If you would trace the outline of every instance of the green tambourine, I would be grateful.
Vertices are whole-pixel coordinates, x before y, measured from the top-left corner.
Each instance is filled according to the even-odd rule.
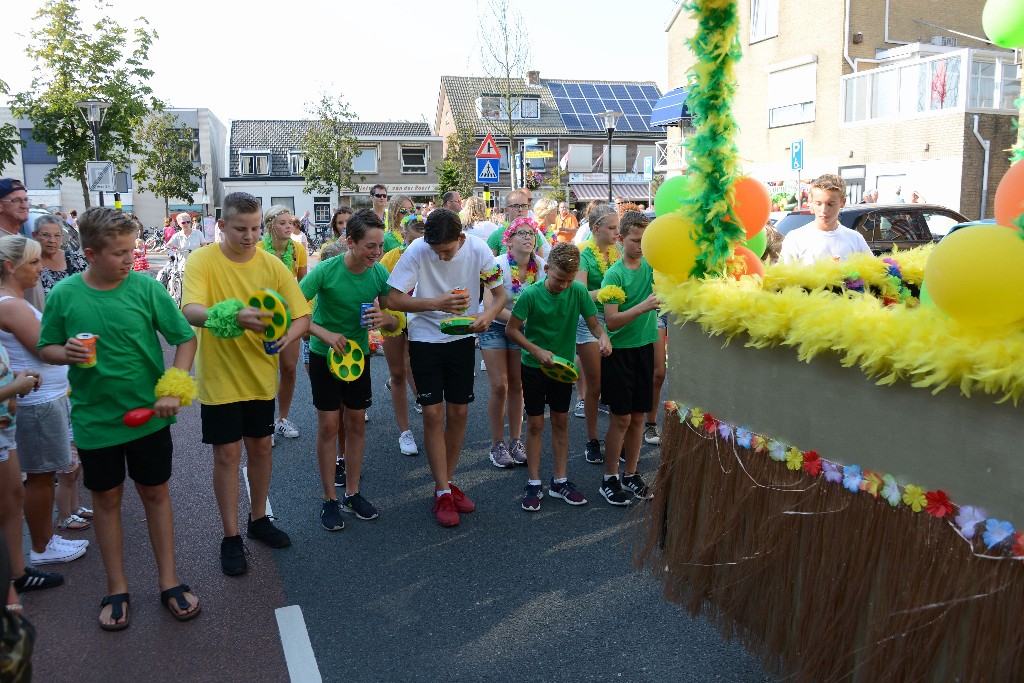
[[[439,328],[442,333],[453,335],[466,335],[471,333],[469,329],[475,322],[477,318],[469,316],[459,316],[446,319],[441,322]]]
[[[560,357],[556,356],[552,358],[553,366],[541,366],[542,372],[548,377],[556,381],[564,383],[574,383],[579,379],[579,374],[576,367],[572,362]]]
[[[365,355],[360,347],[349,340],[346,344],[344,354],[339,355],[332,347],[327,358],[328,368],[332,375],[341,381],[348,382],[356,380],[365,372]]]

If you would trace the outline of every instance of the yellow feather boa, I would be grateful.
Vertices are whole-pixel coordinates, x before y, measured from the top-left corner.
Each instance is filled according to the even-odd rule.
[[[758,348],[782,345],[794,347],[803,362],[825,352],[837,353],[845,367],[857,366],[881,385],[906,380],[916,387],[932,389],[933,394],[953,384],[966,396],[978,391],[1017,403],[1024,394],[1024,330],[1019,326],[986,329],[966,327],[943,315],[936,307],[887,306],[871,295],[847,291],[840,296],[822,288],[835,283],[828,277],[834,268],[839,281],[855,266],[867,281],[876,268],[865,259],[840,263],[824,262],[810,266],[779,265],[766,267],[764,290],[753,278],[692,280],[666,276],[654,285],[663,308],[688,321],[698,322],[707,333],[726,336],[749,335],[745,345]],[[902,252],[898,257],[906,282],[920,282],[925,255]]]
[[[621,304],[626,301],[626,293],[622,288],[614,285],[607,285],[600,289],[596,298],[597,302],[603,304],[612,301]]]
[[[197,383],[187,371],[174,367],[167,369],[155,386],[154,393],[156,397],[174,396],[179,398],[182,406],[188,406],[198,397]]]

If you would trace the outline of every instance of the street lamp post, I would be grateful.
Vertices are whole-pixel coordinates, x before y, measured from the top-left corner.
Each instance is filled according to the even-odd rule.
[[[93,134],[94,150],[94,161],[101,161],[100,154],[99,134],[107,109],[111,108],[111,103],[98,100],[84,100],[76,103]],[[99,193],[99,206],[104,207],[104,194],[101,190]]]
[[[613,206],[612,173],[612,140],[617,118],[623,115],[621,112],[616,112],[609,110],[604,113],[605,125],[607,132],[608,143],[606,153],[606,162],[608,170],[608,200],[609,206]]]

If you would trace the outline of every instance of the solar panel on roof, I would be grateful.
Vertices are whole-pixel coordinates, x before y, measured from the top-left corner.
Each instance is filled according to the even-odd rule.
[[[619,108],[622,113],[629,115],[634,115],[639,114],[636,105],[632,101],[628,100],[620,100],[618,103]]]
[[[582,94],[581,90],[578,84],[573,84],[569,83],[564,85],[566,93],[569,97],[581,98]]]
[[[617,99],[629,99],[629,96],[624,85],[615,84],[611,86],[613,93]]]
[[[642,89],[638,86],[634,85],[627,85],[626,88],[627,92],[632,99],[635,100],[645,99]]]
[[[564,125],[571,130],[597,131],[604,130],[604,112],[609,111],[621,112],[623,116],[618,120],[617,127],[629,131],[652,132],[647,120],[660,94],[656,87],[624,84],[582,84],[549,82],[548,85]]]
[[[576,129],[581,129],[580,118],[573,114],[562,114],[561,116],[563,123],[567,128],[571,130]]]
[[[650,130],[644,118],[639,116],[630,116],[621,117],[626,119],[633,131],[638,131],[645,132]]]
[[[616,119],[616,128],[620,130],[630,131],[634,130],[633,126],[629,123],[628,118],[630,117],[623,116]]]
[[[602,130],[604,127],[603,122],[599,117],[592,115],[580,116],[581,125],[584,130]]]
[[[580,88],[585,98],[592,99],[599,97],[596,87],[592,84],[580,84]]]
[[[643,85],[645,86],[640,86],[644,94],[645,98],[651,101],[657,101],[660,95],[658,89],[653,86]]]
[[[596,86],[598,92],[598,96],[602,98],[610,99],[614,96],[612,90],[610,86],[606,84],[600,84]]]
[[[556,107],[560,113],[570,113],[571,103],[568,98],[555,98]]]
[[[560,83],[549,83],[549,90],[554,98],[564,97],[565,90],[563,85]]]

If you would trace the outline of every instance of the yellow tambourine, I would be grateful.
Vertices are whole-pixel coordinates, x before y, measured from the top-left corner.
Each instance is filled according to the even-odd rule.
[[[476,321],[476,317],[466,316],[459,316],[446,319],[440,323],[439,328],[442,333],[453,335],[464,335],[471,334],[469,329]]]
[[[349,340],[346,344],[344,354],[339,354],[331,347],[327,359],[328,367],[332,375],[341,381],[347,382],[356,380],[364,373],[365,365],[365,355],[359,345]]]
[[[247,304],[273,316],[260,337],[264,342],[277,341],[285,335],[291,323],[290,311],[283,297],[273,290],[269,289],[261,289],[250,295],[247,299]]]
[[[553,366],[546,366],[542,365],[540,369],[548,377],[556,381],[564,383],[573,383],[577,381],[579,376],[576,366],[572,362],[560,357],[556,356],[552,358]]]

